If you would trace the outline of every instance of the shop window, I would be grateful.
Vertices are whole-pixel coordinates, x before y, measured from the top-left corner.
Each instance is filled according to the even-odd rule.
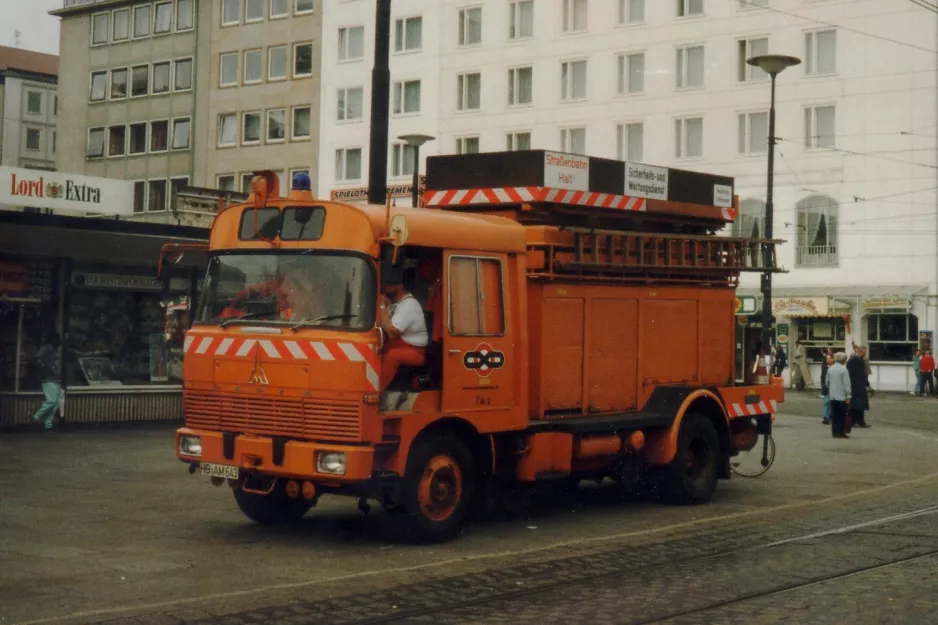
[[[0,272],[4,285],[6,298],[0,300],[0,392],[40,391],[41,381],[35,359],[46,335],[56,330],[57,309],[56,296],[57,292],[56,269],[54,261],[43,259],[20,259],[9,257],[0,259]]]
[[[918,320],[915,315],[907,314],[875,314],[867,317],[867,337],[869,345],[869,357],[871,361],[888,362],[909,362],[913,359],[914,353],[918,346]]]
[[[822,350],[829,347],[837,351],[841,351],[846,340],[846,325],[844,319],[837,317],[823,317],[821,318],[806,318],[799,321],[798,328],[798,338],[805,347],[808,360],[814,362],[820,362]]]
[[[501,264],[497,259],[466,257],[451,257],[449,271],[450,314],[449,325],[451,334],[459,336],[489,336],[500,335],[505,332],[505,316],[502,281]]]

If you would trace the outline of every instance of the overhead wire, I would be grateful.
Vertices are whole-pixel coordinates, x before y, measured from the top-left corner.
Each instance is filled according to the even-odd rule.
[[[849,150],[841,148],[827,146],[819,147],[823,150],[829,150],[843,153],[855,156],[859,156],[878,159],[897,163],[924,167],[934,169],[938,169],[938,165],[911,161],[900,160],[878,155],[874,153],[866,153]],[[798,143],[795,141],[786,139],[779,137],[775,137],[779,141],[790,143]],[[827,139],[827,134],[823,136]],[[812,139],[817,137],[808,137]]]

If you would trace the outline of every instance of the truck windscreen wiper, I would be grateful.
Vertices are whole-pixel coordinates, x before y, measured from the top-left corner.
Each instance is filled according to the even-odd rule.
[[[303,327],[315,325],[321,322],[340,319],[349,319],[357,317],[359,315],[348,313],[346,314],[340,314],[323,316],[318,318],[304,320],[294,325],[290,329],[294,332]]]
[[[269,310],[267,311],[256,311],[239,316],[230,318],[223,321],[218,325],[221,327],[225,327],[230,324],[236,322],[267,316],[280,313],[276,310]]]

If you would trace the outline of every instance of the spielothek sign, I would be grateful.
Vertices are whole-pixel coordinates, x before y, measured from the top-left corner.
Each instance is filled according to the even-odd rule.
[[[133,215],[133,183],[129,181],[75,175],[59,172],[7,167],[0,166],[0,204],[77,211],[110,215]]]

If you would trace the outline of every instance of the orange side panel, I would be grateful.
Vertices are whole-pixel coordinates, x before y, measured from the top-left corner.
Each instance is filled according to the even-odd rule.
[[[638,302],[634,299],[591,299],[589,321],[591,330],[588,356],[587,379],[588,407],[590,411],[607,411],[636,409],[637,402]]]
[[[700,336],[700,381],[701,385],[731,386],[733,373],[735,323],[733,305],[733,300],[727,297],[718,300],[702,299],[699,304],[700,308],[699,330]]]
[[[642,338],[641,357],[643,391],[650,393],[654,386],[661,384],[693,384],[697,382],[698,355],[697,316],[698,302],[693,300],[646,300],[641,303],[641,334]]]
[[[583,341],[584,329],[584,299],[572,298],[547,298],[543,305],[542,356],[544,362],[543,393],[545,411],[578,409],[582,406],[584,349]]]
[[[573,435],[568,433],[539,433],[531,436],[528,440],[528,449],[520,459],[518,465],[518,479],[524,481],[533,481],[550,473],[570,473],[573,450]]]

